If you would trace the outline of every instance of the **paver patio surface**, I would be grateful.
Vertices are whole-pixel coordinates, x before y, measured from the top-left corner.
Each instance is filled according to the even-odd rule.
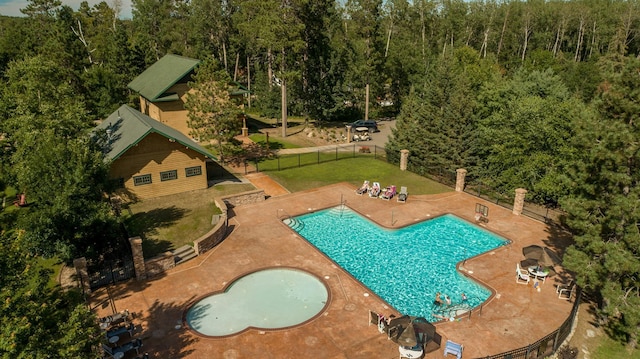
[[[386,303],[285,225],[280,219],[346,203],[349,207],[385,227],[397,228],[450,212],[473,223],[475,203],[481,203],[489,206],[489,222],[483,227],[513,241],[511,244],[467,260],[460,270],[493,290],[495,294],[468,318],[458,321],[437,323],[436,327],[444,342],[448,339],[464,344],[464,358],[475,358],[498,353],[528,345],[557,329],[569,315],[573,303],[556,298],[554,282],[565,277],[561,267],[556,267],[558,275],[546,281],[539,292],[530,285],[520,285],[515,283],[515,265],[523,258],[521,248],[533,244],[549,246],[561,254],[568,241],[568,235],[547,225],[464,193],[453,192],[430,196],[409,196],[407,202],[385,201],[356,195],[353,186],[343,183],[306,191],[274,196],[263,202],[232,208],[229,213],[230,233],[224,241],[212,250],[159,276],[143,281],[131,281],[108,288],[117,310],[127,309],[136,314],[136,321],[142,328],[138,336],[143,339],[143,350],[157,358],[398,358],[398,347],[368,323],[368,310],[389,314],[395,312]],[[330,292],[330,300],[325,310],[312,320],[299,327],[270,331],[251,329],[233,336],[221,338],[202,337],[185,328],[182,321],[185,310],[197,299],[218,291],[242,275],[259,269],[279,266],[295,267],[308,271],[324,281]],[[100,316],[111,314],[106,288],[95,292],[90,301]],[[426,354],[426,358],[444,358],[441,350]]]

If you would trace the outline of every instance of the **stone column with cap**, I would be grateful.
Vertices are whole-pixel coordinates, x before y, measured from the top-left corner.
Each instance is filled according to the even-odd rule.
[[[137,236],[135,237],[129,238],[129,240],[132,252],[134,268],[137,280],[143,280],[147,278],[146,270],[142,246],[142,241],[141,237]]]
[[[243,114],[242,117],[243,123],[241,131],[243,137],[248,137],[248,133],[249,134],[247,125],[246,120],[246,115]]]
[[[456,170],[456,180],[455,191],[458,192],[462,192],[464,191],[465,183],[465,178],[467,173],[467,169],[461,168]]]
[[[401,171],[405,171],[407,168],[408,161],[409,151],[405,149],[404,149],[400,151],[401,155],[400,162],[400,169]]]
[[[524,205],[525,200],[525,196],[527,192],[527,190],[523,188],[519,188],[515,190],[515,196],[513,208],[513,212],[512,213],[516,215],[521,215]]]

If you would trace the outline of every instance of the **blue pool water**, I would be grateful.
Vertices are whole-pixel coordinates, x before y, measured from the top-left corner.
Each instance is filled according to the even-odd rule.
[[[341,206],[285,220],[287,224],[402,314],[424,317],[431,321],[440,320],[434,314],[449,318],[479,305],[491,295],[489,290],[458,273],[455,266],[458,262],[508,243],[505,239],[452,215],[446,215],[398,229],[384,229],[345,206]],[[437,291],[451,298],[452,306],[437,306],[433,304]],[[460,299],[463,292],[468,298],[467,302]]]
[[[210,295],[198,301],[187,310],[185,319],[190,328],[203,335],[210,336],[223,336],[235,334],[251,327],[262,329],[278,329],[298,325],[310,319],[323,310],[327,304],[329,292],[323,282],[312,274],[300,270],[288,268],[272,268],[262,270],[245,275],[232,283],[224,292]]]

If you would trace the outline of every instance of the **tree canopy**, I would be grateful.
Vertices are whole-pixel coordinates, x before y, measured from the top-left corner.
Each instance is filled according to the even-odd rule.
[[[0,230],[0,250],[3,254],[0,258],[0,297],[2,301],[0,308],[0,356],[4,358],[65,358],[78,357],[99,359],[101,355],[95,349],[100,345],[101,334],[95,317],[74,292],[63,292],[59,289],[53,289],[48,286],[51,270],[43,268],[24,248],[24,239],[18,231]]]
[[[220,148],[220,156],[224,155],[223,145],[231,141],[240,129],[239,119],[242,114],[239,102],[243,100],[233,99],[230,95],[231,80],[227,72],[222,69],[216,60],[207,59],[199,65],[194,76],[194,82],[189,84],[193,91],[187,94],[187,100],[185,106],[188,111],[188,124],[191,129],[192,136],[200,141],[207,141],[214,140]]]
[[[17,215],[2,213],[3,229],[20,232],[25,253],[58,254],[66,261],[79,254],[98,254],[103,244],[114,240],[116,223],[101,195],[109,190],[105,166],[87,135],[94,122],[102,119],[125,102],[135,107],[136,97],[126,86],[135,76],[168,53],[206,60],[191,85],[201,94],[190,95],[191,125],[199,137],[225,143],[238,131],[237,110],[225,92],[231,79],[251,88],[249,111],[278,118],[286,135],[287,116],[294,115],[317,121],[352,121],[364,118],[396,117],[397,126],[387,147],[391,161],[398,159],[400,149],[410,150],[409,168],[421,174],[451,172],[460,167],[468,168],[470,182],[487,185],[504,194],[522,186],[528,190],[527,199],[546,205],[558,205],[567,212],[566,226],[575,234],[575,245],[567,251],[566,266],[575,272],[580,285],[595,294],[614,334],[635,345],[640,325],[638,271],[637,151],[639,103],[640,5],[637,0],[579,1],[346,0],[283,0],[279,1],[217,0],[133,0],[132,19],[120,19],[119,2],[81,5],[77,11],[56,0],[29,0],[20,19],[0,16],[0,159],[0,184],[24,191],[35,204]]]
[[[614,335],[634,345],[637,343],[640,325],[640,263],[639,259],[640,243],[640,212],[637,207],[640,200],[639,144],[640,132],[637,125],[640,114],[640,79],[638,72],[640,60],[627,57],[620,62],[607,63],[614,72],[608,73],[595,101],[596,116],[585,117],[576,140],[576,145],[580,150],[580,161],[573,161],[570,173],[571,194],[563,199],[563,206],[569,214],[567,222],[574,232],[575,244],[568,250],[564,264],[576,274],[579,285],[596,294],[601,304],[601,314],[610,320],[609,327]]]

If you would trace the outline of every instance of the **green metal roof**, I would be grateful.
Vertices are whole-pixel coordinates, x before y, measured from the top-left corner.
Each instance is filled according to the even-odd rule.
[[[191,149],[207,157],[217,161],[217,158],[204,148],[188,137],[180,132],[126,105],[123,105],[108,117],[99,125],[93,131],[105,130],[109,139],[105,149],[105,161],[111,161],[115,160],[121,156],[130,148],[138,143],[150,133],[156,133],[181,144],[187,148]]]
[[[166,101],[173,94],[164,93],[171,87],[193,71],[196,66],[200,63],[200,60],[180,56],[171,54],[167,54],[148,68],[128,84],[129,88],[137,92],[142,96],[151,102]]]
[[[235,96],[251,94],[251,92],[242,84],[236,81],[231,81],[229,84],[229,92],[230,96]]]

